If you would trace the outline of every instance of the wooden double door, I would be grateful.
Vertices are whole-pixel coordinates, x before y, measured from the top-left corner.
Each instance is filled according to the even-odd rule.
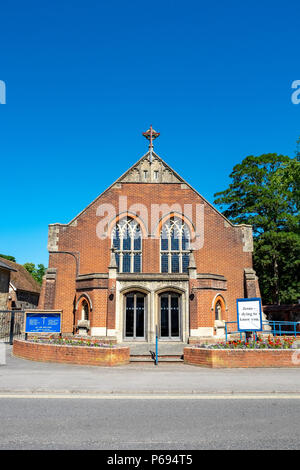
[[[174,292],[166,292],[159,295],[158,327],[159,333],[159,338],[162,340],[181,340],[181,295]],[[147,312],[146,303],[147,295],[136,291],[126,294],[125,299],[125,310],[124,333],[124,338],[128,340],[145,341],[147,338],[146,324],[147,326]]]

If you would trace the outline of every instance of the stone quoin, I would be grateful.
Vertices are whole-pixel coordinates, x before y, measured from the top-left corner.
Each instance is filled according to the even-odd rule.
[[[63,311],[62,334],[76,333],[109,338],[117,338],[117,342],[132,341],[154,342],[157,327],[160,340],[185,342],[208,338],[224,337],[224,321],[236,321],[236,298],[260,297],[258,282],[252,264],[252,228],[248,225],[233,225],[153,151],[153,140],[160,135],[151,128],[144,135],[150,141],[149,150],[137,162],[68,224],[49,224],[48,248],[49,252],[49,267],[43,281],[39,309],[59,309]],[[199,175],[199,186],[201,189],[201,175]]]

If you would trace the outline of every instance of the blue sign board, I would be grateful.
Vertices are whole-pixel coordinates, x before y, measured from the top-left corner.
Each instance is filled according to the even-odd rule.
[[[237,300],[237,315],[238,331],[262,331],[262,315],[261,298],[242,298]]]
[[[26,312],[25,333],[61,333],[61,313],[55,312],[56,313],[42,312],[35,313],[33,312]]]

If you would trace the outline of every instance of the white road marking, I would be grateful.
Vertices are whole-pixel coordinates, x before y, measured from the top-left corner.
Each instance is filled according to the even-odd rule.
[[[81,399],[96,400],[258,400],[277,399],[300,400],[300,394],[277,393],[261,394],[231,394],[221,395],[216,394],[210,395],[145,395],[135,395],[99,394],[95,395],[91,394],[59,394],[55,393],[47,394],[13,394],[9,393],[5,394],[0,394],[0,399],[70,399],[77,400]]]

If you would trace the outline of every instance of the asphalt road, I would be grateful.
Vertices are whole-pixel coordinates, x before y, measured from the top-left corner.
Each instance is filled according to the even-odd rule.
[[[157,398],[153,396],[148,399],[134,397],[130,398],[79,398],[67,394],[64,398],[40,398],[0,397],[0,449],[115,449],[122,450],[141,449],[158,450],[219,449],[300,449],[300,398],[278,398],[246,399],[241,396],[234,399],[228,397],[218,398],[209,397]]]

